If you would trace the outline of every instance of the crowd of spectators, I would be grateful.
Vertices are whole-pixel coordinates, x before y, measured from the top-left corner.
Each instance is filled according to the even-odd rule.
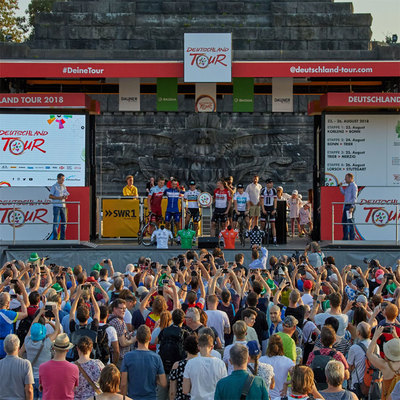
[[[165,266],[141,256],[136,264],[129,264],[119,273],[109,258],[90,267],[78,265],[73,268],[51,263],[33,252],[27,261],[13,260],[4,264],[0,271],[0,399],[146,399],[150,400],[329,399],[346,400],[367,399],[400,400],[400,259],[394,266],[383,266],[377,259],[365,260],[364,268],[354,265],[336,266],[334,258],[323,254],[317,243],[311,243],[301,255],[269,257],[267,249],[254,245],[252,249],[252,262],[245,266],[243,254],[236,254],[234,263],[226,262],[222,249],[189,251],[169,260]]]

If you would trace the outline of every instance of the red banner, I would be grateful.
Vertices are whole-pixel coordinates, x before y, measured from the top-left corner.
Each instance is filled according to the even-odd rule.
[[[46,109],[53,108],[86,109],[90,109],[91,103],[90,97],[82,93],[63,93],[59,94],[55,93],[48,93],[44,94],[0,94],[0,108],[41,108]]]
[[[321,96],[320,106],[323,110],[329,107],[371,107],[376,108],[380,107],[389,108],[400,108],[400,93],[328,93]]]
[[[4,60],[0,63],[0,78],[18,77],[23,78],[124,78],[147,77],[151,78],[170,77],[184,77],[184,66],[182,61],[98,61],[62,61]],[[232,65],[232,77],[396,77],[400,76],[400,61],[314,61],[310,62],[290,61],[283,62],[267,61],[234,61]]]

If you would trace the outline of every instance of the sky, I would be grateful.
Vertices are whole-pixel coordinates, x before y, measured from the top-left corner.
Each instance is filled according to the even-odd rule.
[[[384,40],[385,36],[397,33],[400,38],[400,0],[353,0],[354,10],[355,13],[371,13],[373,17],[372,30],[372,39],[380,41]],[[31,0],[19,0],[20,14],[22,14]],[[335,2],[350,2],[350,0],[335,0]]]

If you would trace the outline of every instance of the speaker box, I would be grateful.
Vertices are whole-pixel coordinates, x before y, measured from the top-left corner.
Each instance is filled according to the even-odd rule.
[[[219,247],[219,242],[218,237],[198,237],[198,249],[206,248],[207,249],[214,249],[217,247]]]
[[[277,204],[276,228],[277,238],[277,243],[280,244],[286,244],[287,242],[286,220],[286,201],[278,201]]]

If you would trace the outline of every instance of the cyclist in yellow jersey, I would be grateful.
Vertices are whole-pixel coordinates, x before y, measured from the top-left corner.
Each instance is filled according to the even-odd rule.
[[[126,178],[127,185],[123,188],[123,196],[132,196],[136,197],[138,196],[138,192],[137,188],[133,185],[134,179],[132,175],[128,175]]]

